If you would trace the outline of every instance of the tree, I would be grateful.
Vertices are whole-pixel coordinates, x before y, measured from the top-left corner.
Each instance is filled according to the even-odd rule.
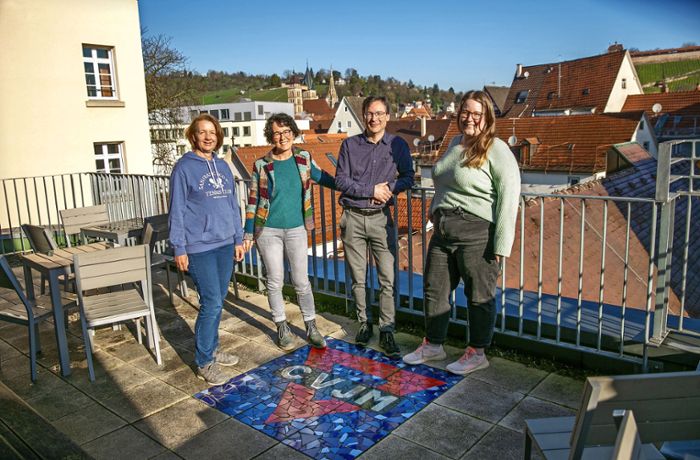
[[[149,119],[152,124],[158,125],[165,129],[177,129],[178,125],[183,124],[186,112],[183,108],[196,104],[196,83],[192,73],[187,67],[187,58],[181,53],[170,45],[171,38],[163,35],[153,36],[145,36],[143,30],[142,35],[142,49]],[[175,162],[175,142],[170,142],[154,143],[153,164],[164,174],[168,174]]]
[[[270,80],[270,86],[274,88],[280,87],[281,85],[281,80],[279,76],[275,73],[271,75]]]

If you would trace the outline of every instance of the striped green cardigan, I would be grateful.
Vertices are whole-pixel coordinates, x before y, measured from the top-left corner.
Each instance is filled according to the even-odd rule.
[[[254,163],[246,210],[245,234],[244,239],[251,240],[257,238],[265,225],[269,214],[269,210],[275,182],[274,175],[274,162],[271,151]],[[309,152],[293,147],[293,153],[302,183],[303,215],[305,228],[310,232],[314,228],[310,181],[314,181],[320,185],[335,189],[335,178],[319,168]]]

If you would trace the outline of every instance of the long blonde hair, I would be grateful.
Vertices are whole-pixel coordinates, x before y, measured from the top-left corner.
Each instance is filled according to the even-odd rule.
[[[496,128],[495,125],[495,114],[492,102],[490,98],[484,91],[473,90],[466,93],[462,98],[459,105],[458,118],[458,127],[461,133],[464,129],[464,123],[459,115],[464,109],[468,100],[474,100],[482,105],[482,110],[484,123],[484,127],[475,137],[474,141],[464,150],[462,158],[462,166],[466,167],[477,168],[482,166],[487,158],[487,153],[495,137]]]

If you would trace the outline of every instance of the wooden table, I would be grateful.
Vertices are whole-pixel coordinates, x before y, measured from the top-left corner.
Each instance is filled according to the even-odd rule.
[[[47,254],[34,253],[21,256],[24,269],[25,283],[28,298],[35,299],[34,287],[32,277],[32,269],[36,270],[46,276],[49,281],[49,291],[52,303],[56,338],[62,375],[67,376],[71,374],[70,361],[64,319],[64,313],[61,298],[61,288],[58,278],[61,274],[68,274],[72,272],[73,256],[74,254],[104,250],[112,247],[112,243],[104,242],[98,242],[90,244],[54,250],[53,253]]]
[[[116,242],[121,246],[125,246],[128,238],[140,238],[144,223],[143,218],[132,218],[130,219],[116,221],[101,225],[82,227],[81,230],[86,237],[92,237]]]

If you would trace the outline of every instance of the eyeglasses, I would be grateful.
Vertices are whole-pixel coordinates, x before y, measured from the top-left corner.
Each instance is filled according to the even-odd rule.
[[[289,129],[285,129],[285,130],[277,132],[273,132],[272,137],[275,138],[279,138],[283,136],[285,137],[289,137],[293,132],[293,131]]]
[[[477,112],[471,112],[467,110],[462,110],[459,115],[461,119],[466,120],[471,116],[473,121],[478,123],[482,118],[483,117],[483,113]]]
[[[381,118],[383,117],[388,113],[383,111],[378,111],[376,112],[367,112],[365,113],[365,117],[368,119],[377,118]]]

